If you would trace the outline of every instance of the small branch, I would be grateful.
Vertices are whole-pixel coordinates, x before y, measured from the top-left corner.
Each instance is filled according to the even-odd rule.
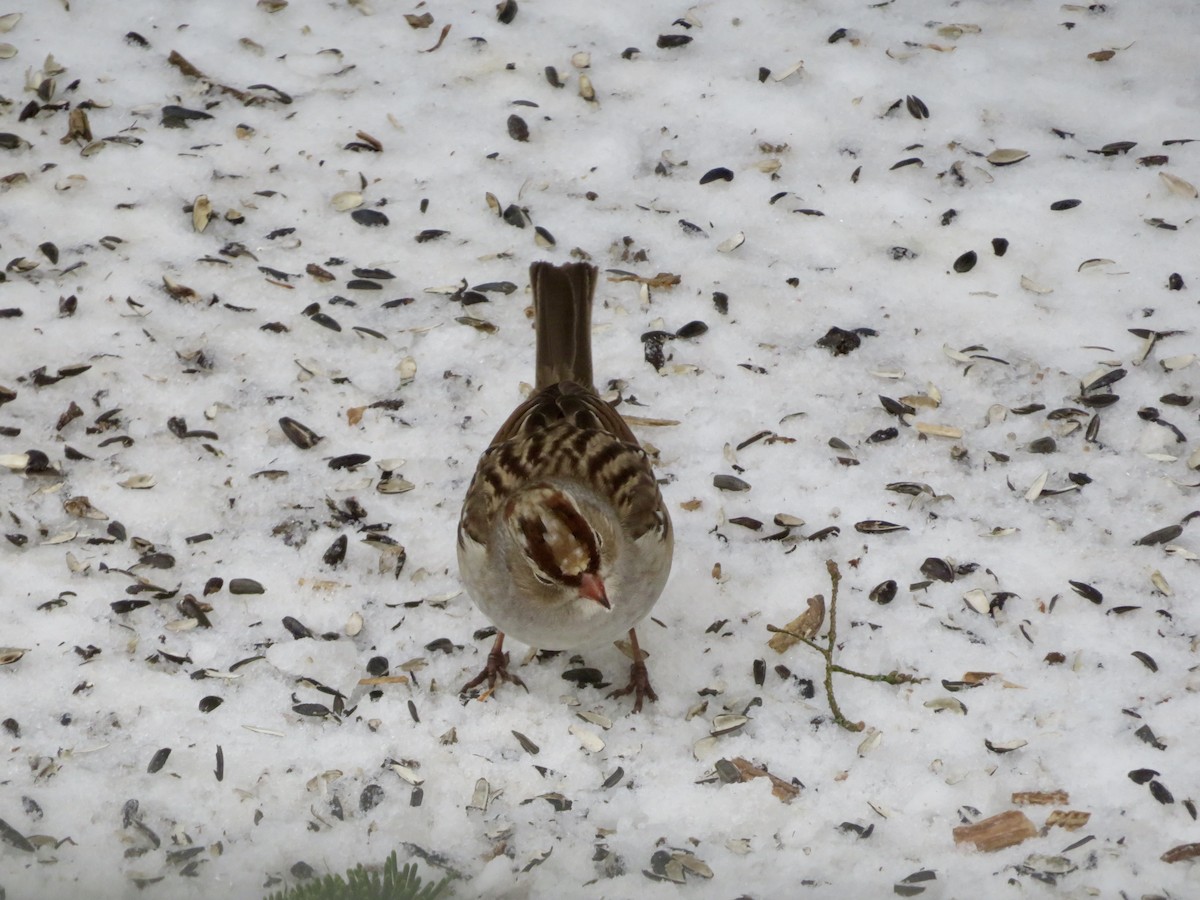
[[[767,624],[767,630],[772,633],[785,635],[813,649],[823,657],[825,663],[824,684],[828,704],[834,720],[840,727],[853,732],[861,732],[865,727],[865,722],[852,722],[845,717],[837,702],[833,684],[833,673],[838,673],[870,681],[896,685],[922,682],[926,680],[900,671],[872,674],[850,669],[835,663],[837,624],[837,604],[841,575],[839,568],[833,560],[828,560],[826,565],[831,584],[831,596],[828,612],[828,629],[824,646],[801,634]],[[790,624],[795,626],[799,620]]]
[[[924,683],[927,679],[896,671],[885,674],[869,674],[846,668],[839,665],[831,665],[832,671],[870,681],[885,683],[892,685]]]

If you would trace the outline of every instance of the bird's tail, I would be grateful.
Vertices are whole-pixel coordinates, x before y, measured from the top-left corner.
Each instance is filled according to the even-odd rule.
[[[538,390],[566,381],[594,390],[591,345],[591,315],[597,268],[588,263],[571,263],[556,265],[546,262],[534,262],[530,269],[536,332],[536,386]]]

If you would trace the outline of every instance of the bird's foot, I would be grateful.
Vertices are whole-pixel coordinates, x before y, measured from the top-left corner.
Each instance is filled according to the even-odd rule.
[[[487,663],[477,675],[460,689],[460,695],[465,695],[486,681],[486,689],[477,695],[478,699],[485,700],[495,691],[498,682],[509,682],[517,685],[528,691],[527,687],[521,678],[508,670],[509,654],[503,650],[503,641],[504,635],[500,634],[488,655]]]
[[[633,693],[635,698],[633,709],[633,713],[640,713],[645,699],[655,703],[658,698],[650,683],[647,669],[643,661],[639,660],[631,664],[629,684],[625,687],[608,693],[609,698],[621,697]]]

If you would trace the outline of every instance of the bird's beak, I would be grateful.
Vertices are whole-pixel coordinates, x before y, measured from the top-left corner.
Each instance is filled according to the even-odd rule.
[[[611,605],[607,597],[603,582],[598,575],[591,573],[586,573],[581,576],[579,596],[596,602],[606,609],[611,609]]]

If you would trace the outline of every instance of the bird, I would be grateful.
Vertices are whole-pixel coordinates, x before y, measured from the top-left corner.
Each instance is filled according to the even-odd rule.
[[[592,264],[535,262],[530,267],[536,339],[535,391],[511,413],[483,452],[465,496],[457,532],[457,551],[461,580],[476,606],[498,629],[484,669],[459,692],[465,695],[486,681],[489,694],[503,681],[529,689],[509,668],[503,641],[509,636],[538,649],[563,650],[596,646],[628,636],[628,653],[632,659],[629,684],[608,696],[634,695],[633,712],[641,712],[644,700],[657,701],[634,629],[656,603],[669,577],[673,554],[673,528],[649,458],[618,411],[596,392],[593,377],[590,319],[598,269]]]

